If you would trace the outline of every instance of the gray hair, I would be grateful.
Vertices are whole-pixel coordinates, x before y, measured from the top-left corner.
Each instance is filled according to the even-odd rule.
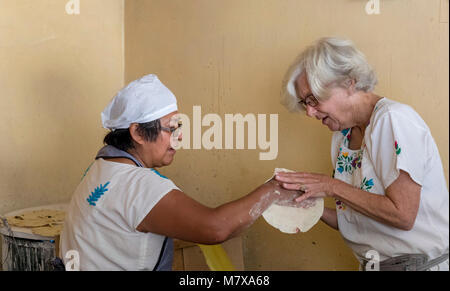
[[[282,103],[290,112],[300,112],[305,110],[299,102],[296,90],[295,83],[299,76],[304,72],[306,72],[309,85],[314,96],[319,100],[326,100],[328,97],[328,90],[334,86],[341,86],[346,81],[351,80],[355,80],[355,89],[367,92],[373,91],[377,83],[377,78],[374,71],[367,61],[363,53],[356,49],[352,41],[339,38],[327,37],[320,39],[301,53],[290,67],[285,76],[283,81],[282,94]]]

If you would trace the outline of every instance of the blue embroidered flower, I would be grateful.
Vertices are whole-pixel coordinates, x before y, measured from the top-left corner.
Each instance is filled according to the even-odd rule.
[[[360,189],[367,191],[371,189],[374,185],[373,179],[368,180],[365,176],[361,184]]]
[[[92,206],[96,206],[96,203],[101,196],[109,189],[105,188],[108,186],[110,182],[108,181],[105,185],[101,185],[95,188],[95,189],[87,199],[86,199],[88,203]]]

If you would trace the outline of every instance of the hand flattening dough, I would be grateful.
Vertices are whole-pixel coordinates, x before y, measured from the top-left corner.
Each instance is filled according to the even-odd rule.
[[[296,233],[299,231],[306,232],[314,226],[319,220],[323,213],[324,207],[324,203],[323,198],[316,198],[313,204],[308,208],[285,206],[278,205],[274,203],[262,214],[267,223],[278,229],[282,232],[291,234]],[[293,172],[293,171],[281,168],[276,168],[274,172],[274,177],[279,172]]]

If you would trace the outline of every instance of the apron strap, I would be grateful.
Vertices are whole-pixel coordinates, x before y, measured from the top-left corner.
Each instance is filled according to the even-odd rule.
[[[173,257],[173,241],[170,237],[166,237],[164,241],[162,246],[160,255],[156,264],[153,270],[154,271],[172,271]]]
[[[96,160],[102,158],[126,158],[131,160],[139,167],[144,167],[136,158],[127,152],[110,145],[107,145],[100,149],[95,158]]]

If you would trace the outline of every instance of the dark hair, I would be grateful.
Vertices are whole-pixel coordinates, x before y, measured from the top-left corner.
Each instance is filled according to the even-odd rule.
[[[131,148],[134,148],[133,140],[130,134],[129,129],[117,129],[110,132],[105,136],[104,140],[104,144],[111,145],[121,150],[126,151]],[[146,123],[139,123],[137,129],[138,133],[146,140],[152,142],[156,141],[158,136],[161,131],[161,124],[159,119]]]

